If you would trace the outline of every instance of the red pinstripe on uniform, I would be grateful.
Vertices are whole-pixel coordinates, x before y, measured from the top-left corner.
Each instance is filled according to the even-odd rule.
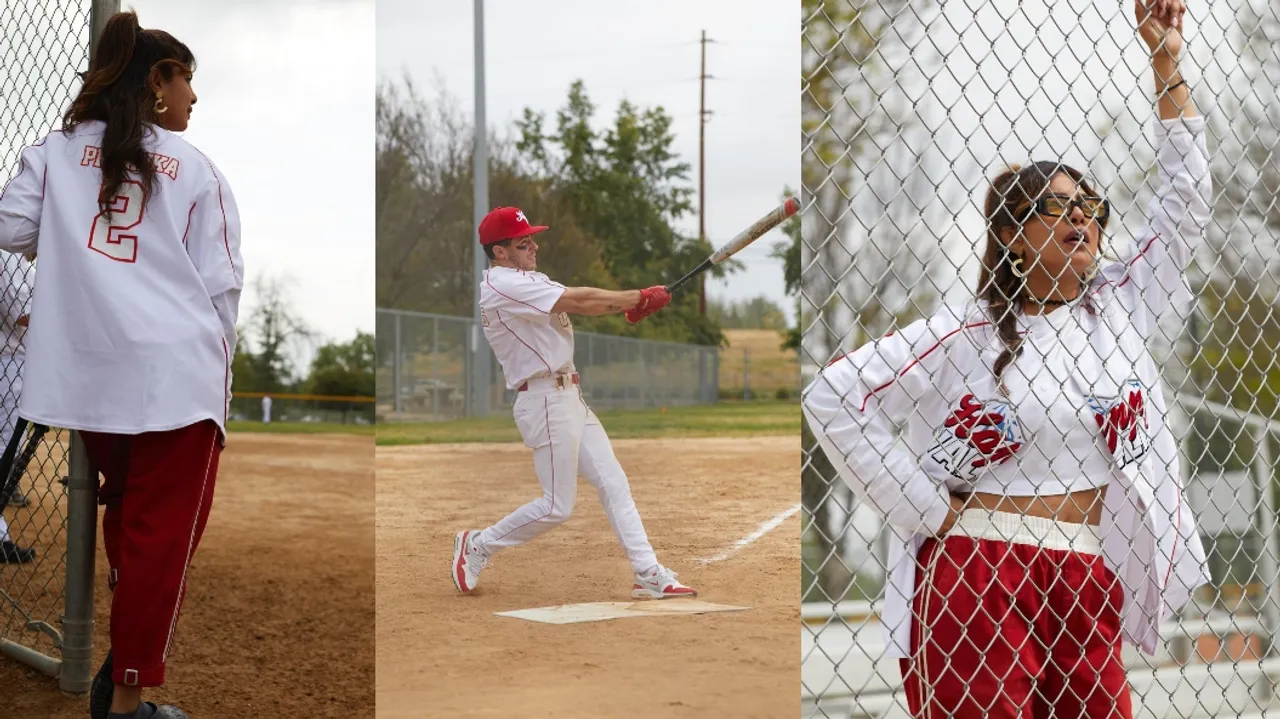
[[[495,315],[504,328],[509,332],[527,348],[537,356],[539,360],[543,362],[549,372],[553,371],[546,359],[522,338],[502,319],[500,310],[495,310]]]
[[[497,294],[507,299],[534,309],[544,314],[549,314],[549,312],[529,303],[509,296],[496,289],[492,284],[489,278],[488,272],[486,270],[485,277],[485,282],[488,287]]]
[[[914,358],[900,371],[896,373],[892,379],[869,392],[864,398],[859,411],[865,412],[867,402],[879,392],[889,387],[942,345],[949,338],[965,330],[989,325],[991,321],[982,321],[964,325],[948,333],[936,341],[928,350]]]

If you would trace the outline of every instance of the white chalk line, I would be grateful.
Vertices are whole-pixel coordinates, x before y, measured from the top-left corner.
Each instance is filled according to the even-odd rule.
[[[796,504],[771,518],[760,525],[754,532],[739,540],[722,552],[711,557],[694,560],[703,565],[725,560],[761,538],[781,524],[787,519],[801,510],[801,504]]]

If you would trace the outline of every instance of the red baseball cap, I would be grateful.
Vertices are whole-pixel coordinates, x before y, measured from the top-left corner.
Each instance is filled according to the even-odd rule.
[[[500,207],[491,211],[481,222],[479,228],[479,237],[481,245],[489,245],[509,239],[521,238],[547,230],[549,226],[532,226],[523,212],[516,207]]]

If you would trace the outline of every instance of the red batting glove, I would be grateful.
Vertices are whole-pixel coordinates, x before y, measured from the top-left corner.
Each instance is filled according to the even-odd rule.
[[[637,323],[668,304],[671,300],[671,296],[664,286],[659,285],[642,290],[639,302],[632,308],[625,313],[626,319],[631,323]]]

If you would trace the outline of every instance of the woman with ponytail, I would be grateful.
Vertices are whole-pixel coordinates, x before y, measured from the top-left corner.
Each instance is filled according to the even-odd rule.
[[[1165,402],[1147,342],[1164,316],[1187,311],[1193,299],[1183,274],[1210,218],[1210,182],[1204,119],[1197,114],[1178,66],[1184,8],[1180,0],[1134,0],[1139,35],[1150,49],[1156,108],[1155,132],[1161,185],[1126,256],[1099,269],[1100,249],[1112,208],[1080,172],[1053,161],[1010,168],[991,181],[984,206],[988,228],[975,302],[936,313],[831,363],[803,393],[803,412],[821,447],[860,500],[883,513],[896,540],[890,544],[890,576],[882,612],[888,656],[898,658],[912,714],[927,717],[1131,717],[1131,703],[1121,651],[1122,638],[1153,654],[1160,643],[1159,625],[1209,579],[1199,538],[1181,487],[1177,445],[1165,421]],[[893,429],[900,424],[904,447],[896,444]]]
[[[196,62],[189,48],[165,31],[141,28],[134,12],[110,17],[80,90],[64,116],[62,127],[23,151],[19,169],[0,195],[0,251],[39,254],[40,276],[33,293],[19,414],[31,422],[78,430],[91,461],[103,475],[98,500],[105,508],[102,525],[112,591],[110,653],[92,688],[90,707],[94,719],[186,717],[179,709],[141,701],[143,688],[161,686],[188,579],[188,568],[207,521],[225,432],[239,301],[244,279],[237,207],[227,180],[211,161],[176,133],[186,130],[197,98],[190,85]]]

